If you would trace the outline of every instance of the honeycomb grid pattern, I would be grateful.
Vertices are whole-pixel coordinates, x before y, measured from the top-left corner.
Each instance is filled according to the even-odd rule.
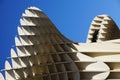
[[[11,61],[11,65],[9,61],[5,61],[5,69],[1,70],[5,72],[5,78],[0,72],[0,80],[119,80],[120,78],[120,58],[119,60],[120,54],[120,48],[119,50],[120,44],[120,33],[119,29],[112,19],[107,15],[99,15],[95,17],[91,24],[88,35],[87,42],[88,43],[82,43],[74,42],[68,39],[61,34],[47,16],[39,9],[35,7],[28,7],[22,15],[22,17],[20,20],[20,26],[18,26],[18,36],[15,36],[15,48],[11,48],[11,55],[9,58]]]
[[[31,7],[26,10],[25,9],[25,13],[23,13],[23,17],[24,18],[20,19],[21,26],[19,27],[18,28],[18,34],[20,35],[15,37],[15,41],[17,53],[16,53],[14,49],[11,49],[11,53],[12,67],[11,66],[8,61],[7,62],[6,60],[4,72],[5,70],[6,80],[12,79],[10,80],[48,80],[70,80],[71,77],[76,80],[79,80],[79,75],[80,77],[78,70],[76,66],[73,62],[71,58],[66,54],[70,51],[72,51],[69,46],[72,45],[72,42],[66,39],[62,36],[43,12],[37,8],[35,7]]]

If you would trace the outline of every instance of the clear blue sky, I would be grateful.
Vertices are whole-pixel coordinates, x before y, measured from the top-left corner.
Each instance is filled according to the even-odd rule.
[[[83,42],[85,42],[90,24],[93,18],[98,15],[103,14],[107,14],[112,17],[119,27],[120,25],[120,0],[0,0],[0,29],[1,27],[0,36],[0,69],[3,69],[4,67],[4,63],[6,59],[6,58],[10,56],[10,49],[15,45],[14,40],[14,38],[17,34],[17,26],[20,25],[19,20],[21,17],[21,16],[25,9],[29,7],[30,6],[35,6],[43,10],[44,12],[52,21],[61,32],[63,34],[70,39],[74,41]]]

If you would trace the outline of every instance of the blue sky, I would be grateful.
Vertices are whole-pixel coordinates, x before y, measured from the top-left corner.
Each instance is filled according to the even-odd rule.
[[[89,28],[90,25],[93,18],[98,15],[103,14],[107,14],[110,16],[111,16],[118,26],[120,26],[120,0],[58,0],[60,1],[56,0],[0,0],[0,29],[1,27],[0,36],[0,69],[3,69],[4,67],[4,63],[8,56],[9,58],[10,54],[10,50],[12,46],[13,48],[15,44],[14,42],[14,38],[17,34],[17,26],[20,25],[19,20],[21,17],[21,16],[25,9],[29,7],[30,6],[35,6],[43,10],[44,12],[52,21],[60,31],[63,34],[68,38],[74,41],[81,42],[85,42]]]

